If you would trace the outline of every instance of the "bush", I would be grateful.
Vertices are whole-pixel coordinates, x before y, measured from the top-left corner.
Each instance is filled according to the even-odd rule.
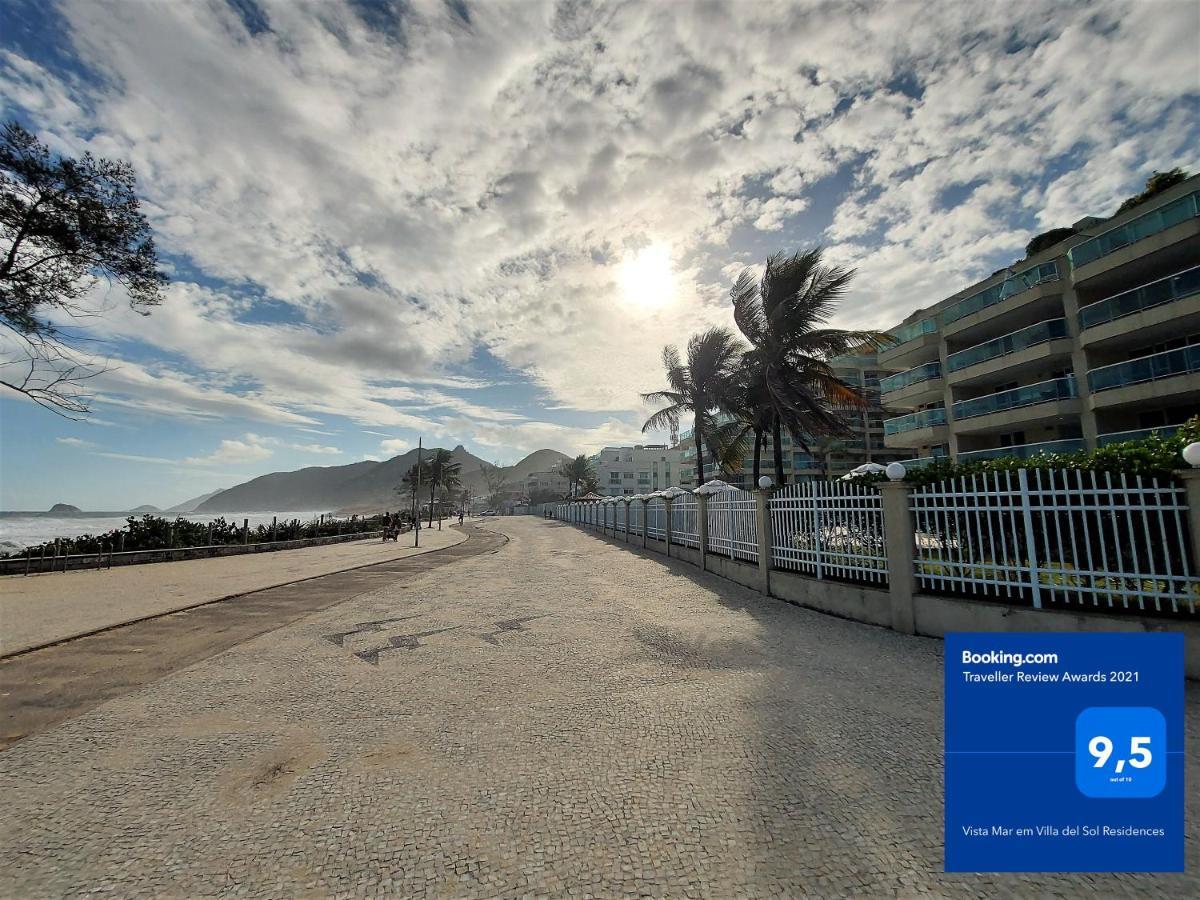
[[[1177,167],[1166,172],[1155,172],[1147,179],[1145,190],[1138,194],[1125,200],[1117,210],[1117,215],[1140,204],[1175,185],[1184,181],[1189,177],[1189,173]]]
[[[1184,447],[1200,440],[1200,416],[1192,418],[1169,437],[1153,434],[1146,438],[1107,445],[1092,451],[1041,454],[1031,458],[1004,457],[974,462],[956,463],[947,459],[907,472],[904,482],[916,485],[941,482],[956,477],[994,471],[1073,469],[1152,477],[1171,477],[1175,471],[1187,467],[1181,455]],[[872,484],[888,480],[884,472],[856,477],[857,483]]]
[[[1037,235],[1029,241],[1025,249],[1026,257],[1030,257],[1061,242],[1076,233],[1074,228],[1068,227],[1062,227],[1053,229]]]

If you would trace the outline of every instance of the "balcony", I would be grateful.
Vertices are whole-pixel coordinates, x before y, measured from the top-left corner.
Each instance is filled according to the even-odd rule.
[[[927,318],[893,329],[890,333],[897,343],[879,351],[877,358],[880,366],[905,366],[927,361],[937,357],[939,338],[936,320]]]
[[[1003,280],[944,309],[942,313],[943,326],[947,335],[992,316],[978,315],[985,311],[1006,312],[1023,303],[1005,304],[1008,299],[1022,295],[1043,284],[1058,282],[1060,277],[1057,263],[1053,261],[1029,267],[1019,272],[1007,274]],[[954,325],[969,317],[973,320],[958,326]],[[1037,299],[1031,295],[1022,299]],[[994,309],[1003,304],[1004,310]]]
[[[1114,444],[1145,439],[1155,434],[1165,438],[1172,436],[1179,430],[1179,424],[1152,428],[1141,429],[1101,434],[1097,436],[1097,445],[1101,447]]]
[[[930,362],[880,380],[881,401],[889,405],[916,405],[941,396],[943,392],[942,372],[940,362]]]
[[[1200,190],[1186,195],[1104,232],[1071,248],[1068,253],[1076,284],[1129,262],[1147,253],[1162,249],[1187,237],[1200,234],[1200,224],[1195,221],[1200,215]],[[1143,249],[1113,256],[1125,248],[1157,236],[1161,238]]]
[[[930,456],[904,460],[899,460],[906,470],[910,471],[926,467],[940,461],[947,461],[949,458],[945,453]]]
[[[1002,371],[1006,377],[1018,373],[1024,368],[1039,364],[1055,356],[1070,355],[1070,343],[1066,319],[1050,319],[1008,334],[949,355],[946,359],[947,380],[951,384],[960,384],[974,380],[984,380]],[[994,362],[994,365],[985,366],[986,362]]]
[[[1183,394],[1200,393],[1200,343],[1090,370],[1087,377],[1094,407],[1104,407]]]
[[[955,402],[953,406],[954,417],[956,422],[963,420],[979,417],[1054,401],[1069,400],[1078,397],[1073,377],[1062,377],[1030,385],[986,395],[977,398]]]
[[[946,424],[946,410],[939,407],[885,420],[883,424],[885,435],[897,434],[903,432]]]
[[[1200,267],[1194,267],[1082,307],[1079,311],[1081,343],[1091,345],[1103,343],[1112,346],[1125,342],[1149,343],[1157,338],[1165,339],[1180,332],[1181,320],[1193,320],[1200,331]]]
[[[958,462],[977,461],[1000,458],[1010,458],[1026,459],[1043,454],[1080,452],[1086,449],[1084,442],[1079,439],[1066,439],[1039,443],[1015,445],[958,453]]]

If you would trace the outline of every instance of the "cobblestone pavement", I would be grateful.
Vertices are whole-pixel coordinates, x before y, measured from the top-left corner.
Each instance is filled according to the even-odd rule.
[[[941,644],[796,609],[655,556],[645,557],[558,523],[523,517],[488,523],[512,539],[498,550],[324,610],[174,674],[0,753],[0,894],[7,896],[371,896],[735,897],[740,896],[891,897],[1200,896],[1197,792],[1189,795],[1188,875],[955,876],[941,874]],[[1200,704],[1190,691],[1187,726],[1195,736]],[[1195,753],[1187,759],[1190,785],[1200,777]]]

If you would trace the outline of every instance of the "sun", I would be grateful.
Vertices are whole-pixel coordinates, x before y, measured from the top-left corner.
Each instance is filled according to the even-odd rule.
[[[624,298],[629,304],[645,308],[657,308],[665,306],[674,301],[676,293],[676,281],[668,248],[661,244],[651,244],[629,255],[619,266],[618,279]]]

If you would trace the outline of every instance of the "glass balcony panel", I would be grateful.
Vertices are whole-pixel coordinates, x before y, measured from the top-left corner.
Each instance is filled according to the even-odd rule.
[[[1064,377],[979,397],[970,400],[958,401],[953,406],[955,420],[970,418],[1055,400],[1074,398],[1077,394],[1074,379],[1070,377]]]
[[[1103,257],[1123,247],[1162,231],[1200,215],[1200,192],[1194,192],[1099,235],[1072,248],[1067,254],[1073,268],[1078,268]]]
[[[1091,370],[1087,376],[1090,390],[1094,393],[1129,385],[1200,371],[1200,344],[1197,344]]]
[[[880,379],[879,384],[881,391],[886,392],[895,391],[913,384],[930,380],[941,376],[941,367],[939,362],[930,362],[902,372]]]
[[[1026,459],[1045,453],[1068,453],[1082,451],[1086,449],[1084,442],[1078,439],[1065,439],[1061,440],[1031,444],[1017,445],[960,453],[958,457],[960,462],[965,462],[1010,457]]]
[[[895,340],[897,346],[935,332],[937,328],[936,323],[933,319],[924,319],[895,329],[889,333]]]
[[[949,355],[946,361],[948,371],[958,371],[973,365],[1010,354],[1051,340],[1068,337],[1067,322],[1061,318],[1041,322],[989,341],[968,348]]]
[[[1163,438],[1169,437],[1175,434],[1181,426],[1175,425],[1150,428],[1102,434],[1098,435],[1097,440],[1098,447],[1113,444],[1144,439],[1156,434]]]
[[[946,410],[939,407],[885,420],[884,425],[884,434],[894,434],[926,427],[946,424]]]
[[[943,310],[943,321],[948,324],[1031,289],[1037,285],[1059,279],[1057,263],[1052,261],[1031,267],[1008,276],[1001,282],[970,296]]]
[[[1200,267],[1196,267],[1091,304],[1080,309],[1079,314],[1081,327],[1085,329],[1200,293]]]

